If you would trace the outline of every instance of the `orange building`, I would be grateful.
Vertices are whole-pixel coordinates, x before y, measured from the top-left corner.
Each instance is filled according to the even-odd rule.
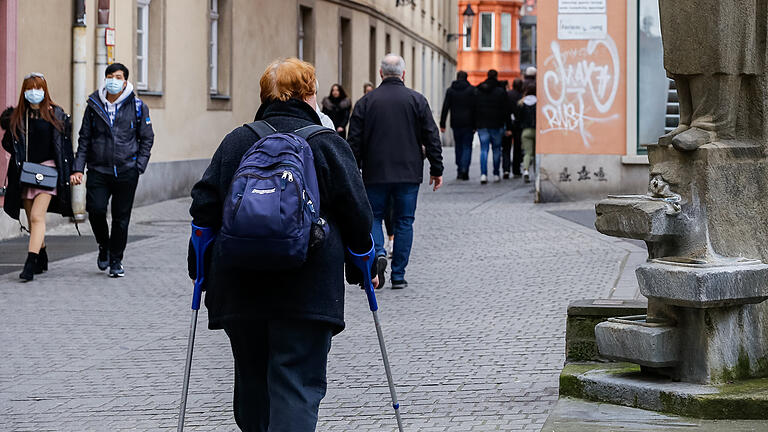
[[[457,59],[457,68],[467,72],[471,83],[476,85],[485,80],[488,69],[496,69],[499,73],[499,80],[512,80],[520,76],[525,67],[535,65],[536,38],[535,33],[536,18],[532,0],[460,0],[458,9],[460,37]],[[475,15],[467,15],[468,6]]]

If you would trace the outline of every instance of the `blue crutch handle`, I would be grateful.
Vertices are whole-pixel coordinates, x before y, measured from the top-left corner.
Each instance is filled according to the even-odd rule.
[[[371,249],[367,252],[363,254],[357,254],[348,248],[349,253],[355,266],[361,270],[363,274],[363,286],[366,293],[370,309],[372,311],[378,310],[377,302],[372,282],[371,271],[371,267],[374,262],[376,257],[375,252],[375,245],[371,236],[372,244]]]
[[[205,253],[208,248],[213,242],[215,238],[215,233],[213,229],[198,226],[191,224],[192,230],[191,239],[193,247],[195,251],[196,263],[196,277],[194,285],[194,289],[192,303],[192,310],[199,310],[200,306],[202,291],[202,286],[204,281]]]

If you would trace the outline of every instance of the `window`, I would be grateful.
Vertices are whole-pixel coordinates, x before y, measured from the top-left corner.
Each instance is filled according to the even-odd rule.
[[[536,66],[536,16],[525,16],[520,18],[520,22],[518,42],[520,53],[521,70],[523,70],[529,66]]]
[[[375,85],[377,81],[377,64],[376,41],[376,27],[370,26],[369,39],[369,81]]]
[[[481,12],[480,15],[480,50],[492,50],[494,47],[494,14],[487,12]]]
[[[385,36],[385,55],[389,54],[392,52],[391,49],[391,37],[389,33],[386,33]]]
[[[465,35],[463,41],[463,50],[467,51],[471,50],[472,28],[472,18],[468,19],[464,18],[463,25],[464,30],[463,33]]]
[[[399,54],[403,59],[405,58],[405,54],[404,41],[401,40],[400,43],[400,49]]]
[[[298,55],[299,59],[312,63],[314,63],[314,57],[315,53],[314,44],[314,23],[312,11],[312,8],[300,6],[300,10],[298,24]]]
[[[501,13],[501,49],[504,51],[510,51],[511,49],[512,23],[511,14],[507,13]]]
[[[219,21],[218,4],[218,0],[210,0],[209,19],[209,88],[210,94],[218,94],[218,63],[219,59],[218,52],[218,27]]]
[[[426,72],[427,68],[426,61],[426,53],[425,48],[426,47],[422,46],[421,59],[421,89],[422,94],[426,94]]]
[[[339,43],[339,83],[346,89],[351,89],[352,85],[351,80],[352,51],[351,32],[351,21],[347,18],[340,18]]]
[[[136,50],[136,87],[140,90],[146,90],[148,87],[148,77],[149,45],[148,41],[149,37],[149,18],[150,12],[149,8],[151,0],[137,0],[137,5]]]
[[[677,127],[679,120],[679,111],[674,83],[667,78],[663,64],[663,52],[659,14],[658,0],[639,0],[638,4],[637,75],[637,134],[638,154],[645,154],[645,145],[656,143],[659,137]]]
[[[415,64],[416,56],[416,50],[415,46],[411,46],[411,60],[409,64],[411,69],[410,72],[406,74],[406,77],[409,77],[410,85],[411,83],[411,88],[414,88],[416,84],[416,62]]]

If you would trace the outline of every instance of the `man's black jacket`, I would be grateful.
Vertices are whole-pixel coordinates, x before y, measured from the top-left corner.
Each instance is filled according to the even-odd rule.
[[[513,129],[521,129],[519,122],[519,118],[518,106],[519,102],[522,98],[522,93],[514,89],[507,91],[509,107],[511,111],[512,115],[514,115],[515,119],[512,123]]]
[[[447,90],[442,108],[440,122],[440,128],[446,128],[446,118],[449,111],[451,116],[450,123],[451,128],[474,128],[475,88],[466,80],[455,80]]]
[[[441,143],[439,133],[426,98],[419,93],[406,87],[399,78],[389,77],[384,79],[380,86],[363,97],[355,106],[350,121],[348,141],[363,173],[363,179],[366,184],[405,183],[421,183],[423,179],[423,162],[422,145],[430,164],[430,176],[442,176],[443,170]]]
[[[476,129],[497,129],[505,127],[511,131],[511,109],[509,105],[507,93],[498,80],[489,78],[479,85],[476,90],[475,109],[475,123]]]
[[[149,160],[154,138],[148,107],[142,102],[140,115],[137,115],[136,102],[136,96],[132,93],[121,103],[116,112],[114,121],[112,124],[97,90],[89,96],[79,135],[78,146],[73,172],[84,172],[86,165],[91,169],[104,174],[115,174],[137,168],[141,174],[146,170]]]

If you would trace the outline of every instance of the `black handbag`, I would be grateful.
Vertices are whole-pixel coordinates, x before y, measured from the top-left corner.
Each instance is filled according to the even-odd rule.
[[[57,168],[29,162],[29,145],[30,145],[28,133],[28,112],[25,127],[25,141],[26,156],[21,168],[20,182],[23,186],[51,190],[57,189],[58,172]]]

